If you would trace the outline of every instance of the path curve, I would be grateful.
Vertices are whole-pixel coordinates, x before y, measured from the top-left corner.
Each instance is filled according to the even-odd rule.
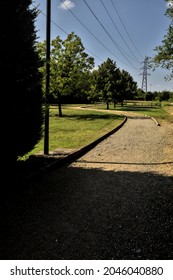
[[[129,115],[127,121],[121,129],[98,145],[91,151],[73,163],[46,174],[34,183],[28,185],[25,192],[11,201],[7,201],[4,205],[0,215],[1,221],[0,244],[0,259],[43,259],[54,260],[69,259],[74,260],[105,259],[109,260],[116,259],[153,259],[173,259],[173,147],[172,143],[173,129],[170,125],[165,124],[159,128],[150,118]]]
[[[173,128],[167,124],[161,127],[156,125],[151,118],[128,112],[124,115],[128,117],[128,120],[120,130],[101,143],[94,149],[78,160],[77,165],[75,162],[74,166],[87,167],[99,167],[108,170],[141,171],[149,171],[156,172],[158,171],[168,175],[173,175],[173,146],[172,142],[173,136]],[[169,153],[167,152],[170,147]]]

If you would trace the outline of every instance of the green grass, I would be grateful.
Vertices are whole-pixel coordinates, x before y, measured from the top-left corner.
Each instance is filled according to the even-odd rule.
[[[90,143],[103,135],[113,129],[123,121],[123,117],[119,115],[100,112],[99,111],[81,110],[73,108],[68,108],[67,106],[63,106],[62,111],[64,116],[60,118],[58,115],[58,111],[57,107],[53,106],[50,108],[49,127],[49,151],[52,151],[58,148],[66,148],[77,149]],[[33,155],[43,151],[44,149],[44,135],[41,140],[30,153],[24,156],[23,159],[27,159],[29,155]]]
[[[169,122],[173,122],[173,114],[172,116],[173,110],[173,106],[164,105],[160,107],[147,107],[147,101],[146,103],[146,107],[129,106],[123,106],[118,105],[114,108],[113,104],[110,104],[110,110],[121,111],[126,111],[139,113],[143,115],[147,115],[155,118],[160,122],[166,121]],[[96,105],[95,108],[100,109],[106,109],[106,105]],[[148,106],[150,103],[152,102],[148,102]]]
[[[165,105],[159,108],[153,108],[125,107],[127,106],[122,107],[118,105],[115,109],[111,103],[109,111],[108,109],[105,113],[98,110],[99,109],[106,109],[106,105],[99,105],[93,106],[91,111],[89,105],[80,104],[72,105],[71,104],[62,106],[63,117],[59,118],[58,114],[58,110],[57,106],[51,106],[50,110],[49,127],[49,151],[52,151],[58,148],[64,148],[77,149],[90,143],[113,129],[121,123],[123,119],[123,116],[119,115],[117,111],[132,111],[137,112],[144,115],[148,115],[157,119],[161,124],[163,121],[167,121],[173,123],[173,106],[167,106]],[[19,159],[27,159],[31,155],[33,155],[44,151],[44,133],[43,137],[39,143],[35,147],[32,151]],[[74,107],[81,107],[79,106],[87,107],[89,108],[80,110]],[[92,111],[95,107],[96,111]],[[111,112],[110,110],[114,111],[116,112]]]

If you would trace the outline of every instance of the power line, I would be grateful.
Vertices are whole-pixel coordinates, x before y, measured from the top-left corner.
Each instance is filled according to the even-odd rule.
[[[112,51],[107,48],[95,35],[91,32],[87,26],[85,26],[83,22],[68,8],[62,0],[58,0],[63,3],[69,11],[83,26],[95,39],[96,40],[110,53],[123,64],[126,65],[123,61],[122,61],[116,56],[115,55]],[[52,20],[50,21],[64,33],[67,35],[69,35],[66,31]],[[102,59],[95,54],[90,50],[86,48],[85,49],[95,57],[101,61],[103,62],[103,59]],[[46,13],[45,15],[44,12],[40,11],[40,13],[46,17]],[[138,71],[133,65],[132,66],[134,68]],[[35,8],[36,8],[36,6],[32,4]],[[131,64],[130,60],[129,63]]]
[[[131,42],[136,50],[142,59],[143,57],[136,46],[135,45],[125,25],[126,24],[124,24],[122,19],[119,13],[117,8],[116,7],[114,2],[112,1],[114,0],[111,0],[113,6],[122,24],[124,28],[124,29],[126,32]]]
[[[124,64],[124,62],[122,61],[110,50],[95,36],[83,22],[73,13],[63,1],[64,0],[59,0],[66,8],[76,19],[88,32],[92,35],[97,42],[101,44],[104,48],[105,49],[112,55],[122,63]]]
[[[123,36],[119,30],[113,19],[108,10],[103,2],[103,0],[100,0],[100,1],[102,4],[109,17],[115,28],[119,34],[126,46],[129,50],[130,52],[138,63],[140,63],[140,62],[134,54],[133,52],[125,40]]]
[[[61,31],[67,35],[68,35],[68,33],[58,25],[51,19],[50,22],[51,20],[51,24],[52,23],[60,29]],[[42,11],[39,12],[46,17],[46,14]],[[31,5],[35,8],[38,8],[38,6],[36,6],[33,4]]]
[[[64,34],[69,35],[66,31],[57,24],[52,20],[51,19],[51,23],[52,23],[61,30]],[[85,49],[98,59],[101,61],[104,61],[100,58],[95,54],[91,51],[89,49],[85,48]],[[46,14],[41,11],[39,12],[46,17]],[[37,7],[36,6],[32,4],[32,7],[33,5],[36,9]]]
[[[93,11],[91,7],[89,5],[86,0],[83,0],[83,1],[93,15],[99,23],[108,36],[116,47],[121,53],[129,63],[136,71],[138,71],[137,69],[131,62],[123,52],[121,49],[121,48],[115,41],[107,30],[104,26],[100,21]]]

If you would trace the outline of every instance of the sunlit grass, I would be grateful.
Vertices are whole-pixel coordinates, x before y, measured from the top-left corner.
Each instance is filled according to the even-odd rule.
[[[83,110],[85,109],[80,110],[71,108],[64,106],[62,110],[64,116],[60,118],[58,115],[58,108],[54,106],[50,107],[49,128],[49,151],[52,151],[56,149],[61,148],[77,149],[82,147],[90,143],[113,129],[121,123],[123,119],[122,115],[113,114],[115,113],[110,114],[97,111]],[[25,156],[26,159],[30,155],[36,154],[44,151],[44,134],[41,140],[30,153]]]
[[[114,109],[114,104],[110,104],[110,110],[116,111],[118,114],[118,111],[126,111],[139,113],[143,115],[148,115],[148,116],[156,118],[159,122],[167,121],[168,122],[173,122],[173,106],[170,106],[162,104],[162,106],[154,106],[150,107],[151,103],[152,102],[145,102],[145,104],[143,104],[143,108],[141,105],[141,107],[130,105],[132,106],[123,106],[123,107],[118,104]],[[100,109],[106,109],[106,105],[104,104],[100,105],[96,105],[95,108]]]
[[[113,104],[110,105],[110,109],[105,112],[99,111],[98,109],[106,109],[106,104],[92,106],[92,111],[90,108],[91,105],[78,104],[74,105],[66,105],[62,106],[63,117],[60,118],[58,115],[58,110],[57,106],[50,106],[49,129],[49,151],[53,151],[56,149],[61,148],[78,149],[92,142],[113,129],[121,123],[124,117],[118,112],[123,111],[130,111],[139,113],[143,115],[147,115],[155,118],[161,123],[165,121],[173,123],[173,106],[162,106],[157,108],[131,107],[122,107],[119,105],[114,108]],[[33,155],[39,153],[43,153],[44,149],[44,132],[42,138],[32,151],[25,155],[22,159],[28,158],[28,156]],[[84,107],[88,107],[88,109],[78,109],[74,107]],[[93,111],[94,107],[96,110]]]

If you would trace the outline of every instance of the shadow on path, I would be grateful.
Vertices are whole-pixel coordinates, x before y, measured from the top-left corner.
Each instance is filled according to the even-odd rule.
[[[173,177],[166,177],[152,173],[130,172],[122,172],[104,171],[100,169],[84,169],[70,166],[58,169],[45,175],[40,179],[25,186],[25,190],[19,194],[5,200],[1,204],[1,208],[0,223],[1,227],[0,236],[0,258],[9,260],[36,259],[58,259],[56,260],[67,259],[75,260],[102,259],[173,259]]]
[[[111,161],[113,162],[103,161],[94,161],[82,160],[80,159],[75,161],[81,163],[94,164],[92,163],[102,165],[102,164],[111,165],[134,165],[149,166],[151,165],[152,166],[173,164],[173,162],[147,162],[149,163],[145,162],[120,162],[122,161],[117,162]]]

